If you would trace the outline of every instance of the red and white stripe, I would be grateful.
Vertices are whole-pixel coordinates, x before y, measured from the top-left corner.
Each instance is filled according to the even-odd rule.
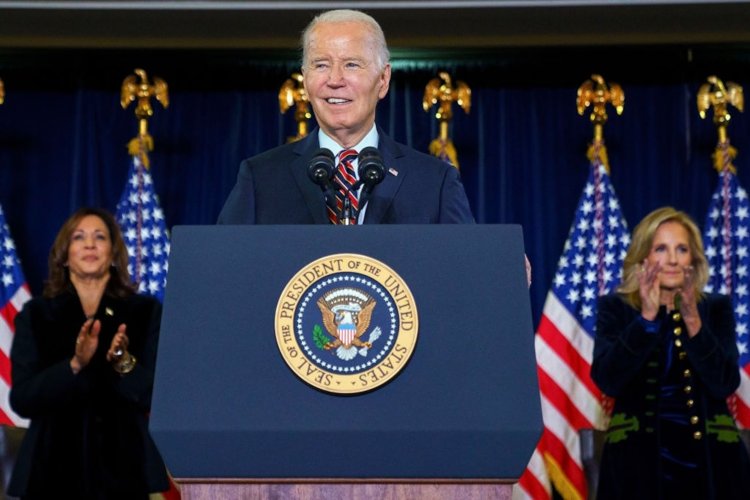
[[[538,500],[549,500],[552,498],[551,493],[551,488],[545,464],[539,448],[535,448],[526,470],[513,489],[512,500],[522,500],[530,498]]]
[[[549,479],[553,479],[564,498],[587,498],[587,487],[580,457],[579,428],[605,428],[605,415],[601,402],[603,396],[591,379],[589,374],[593,353],[594,342],[564,305],[560,303],[555,294],[550,292],[546,299],[543,313],[535,338],[535,343],[544,425],[543,435],[534,453],[547,468],[529,465],[519,481],[520,498],[549,499]]]
[[[347,325],[343,326],[339,326],[338,330],[339,338],[345,347],[349,347],[351,345],[356,334],[356,328],[352,325]]]
[[[22,418],[12,411],[9,401],[9,394],[11,386],[11,373],[10,352],[15,332],[14,318],[21,309],[24,303],[31,298],[27,285],[22,285],[0,311],[0,424],[24,427],[28,427],[28,420]]]
[[[738,426],[745,429],[750,428],[750,364],[747,364],[740,369],[741,382],[731,402],[734,406],[733,411]]]

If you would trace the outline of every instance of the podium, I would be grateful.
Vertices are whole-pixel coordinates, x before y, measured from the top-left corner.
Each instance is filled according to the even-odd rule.
[[[442,496],[469,495],[510,497],[510,486],[522,473],[542,432],[542,425],[521,227],[512,225],[367,225],[359,226],[176,226],[173,234],[155,380],[150,429],[172,474],[183,487],[183,498],[234,498],[282,495],[318,497],[310,492],[326,490],[325,497],[359,498],[391,492],[390,497]],[[395,272],[409,289],[418,318],[418,335],[407,362],[386,384],[353,393],[332,393],[304,381],[284,357],[278,339],[278,313],[291,280],[314,261],[337,255],[367,257]]]

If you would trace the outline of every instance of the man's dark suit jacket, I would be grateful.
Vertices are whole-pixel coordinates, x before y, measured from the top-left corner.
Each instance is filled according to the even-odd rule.
[[[307,167],[318,147],[318,133],[316,128],[310,135],[300,141],[275,148],[243,161],[239,170],[237,182],[226,201],[218,220],[220,224],[329,224],[326,206],[321,188],[310,180],[307,174]],[[385,180],[374,188],[366,208],[364,223],[369,224],[473,223],[473,217],[457,170],[445,162],[394,141],[379,129],[379,148],[386,170]]]

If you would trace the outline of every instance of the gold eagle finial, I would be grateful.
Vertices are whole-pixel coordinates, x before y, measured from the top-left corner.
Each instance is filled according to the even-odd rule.
[[[606,104],[609,103],[615,108],[617,114],[621,115],[624,109],[625,96],[623,91],[619,84],[612,82],[608,86],[603,77],[597,74],[593,74],[591,78],[583,83],[577,90],[577,108],[579,115],[583,116],[584,112],[588,107],[593,106],[592,114],[590,116],[591,121],[596,124],[605,124],[608,118],[606,112]]]
[[[422,103],[424,111],[428,112],[434,105],[438,105],[435,115],[440,125],[439,137],[433,140],[429,147],[430,153],[453,164],[457,168],[459,167],[456,150],[451,140],[448,136],[448,125],[453,116],[452,111],[452,103],[457,103],[468,115],[471,107],[471,89],[467,84],[458,80],[454,88],[451,77],[447,72],[441,71],[438,78],[431,79],[426,85]]]
[[[153,85],[150,84],[146,73],[143,69],[138,68],[134,70],[135,74],[127,76],[122,83],[121,92],[121,105],[123,109],[127,108],[129,104],[137,99],[138,101],[135,111],[136,116],[140,119],[151,117],[153,114],[153,109],[149,98],[154,97],[162,104],[164,108],[168,107],[169,103],[167,82],[155,76]],[[137,82],[137,77],[140,77],[140,83]]]
[[[147,153],[153,149],[153,139],[148,133],[147,128],[148,124],[147,119],[153,115],[153,109],[151,105],[151,97],[155,97],[166,109],[169,105],[168,88],[167,83],[159,77],[154,77],[154,83],[150,85],[146,72],[142,69],[136,68],[133,75],[128,76],[122,81],[120,103],[123,109],[127,108],[131,102],[137,100],[135,114],[139,121],[139,131],[138,136],[131,140],[128,145],[130,155],[139,155],[144,167],[149,168],[149,161]]]
[[[293,106],[295,106],[295,120],[297,123],[297,135],[288,138],[286,142],[293,142],[306,136],[308,132],[307,127],[307,122],[312,116],[309,110],[309,101],[308,96],[304,87],[304,78],[302,74],[295,72],[281,86],[278,97],[281,113],[284,113]]]
[[[730,145],[727,130],[731,117],[729,110],[729,105],[733,106],[741,112],[744,112],[744,101],[743,88],[738,84],[731,82],[725,83],[713,74],[707,78],[708,83],[703,84],[698,90],[696,102],[700,118],[705,119],[707,110],[713,108],[714,115],[713,121],[717,128],[718,137],[718,143],[713,154],[714,168],[720,172],[728,170],[734,174],[737,170],[732,161],[737,155],[736,149]]]
[[[713,106],[714,112],[714,121],[717,125],[722,124],[728,124],[731,117],[728,111],[728,105],[732,105],[741,112],[744,111],[744,103],[743,88],[738,84],[731,82],[727,82],[726,87],[720,79],[713,75],[707,78],[708,83],[703,84],[700,88],[697,95],[697,105],[700,117],[705,119],[706,111]]]
[[[624,109],[625,95],[621,86],[613,82],[608,85],[601,75],[593,74],[590,79],[585,81],[577,90],[576,103],[578,114],[582,116],[587,108],[593,107],[590,119],[594,126],[594,138],[587,152],[587,156],[592,163],[599,162],[609,173],[609,164],[606,149],[603,138],[603,127],[607,120],[606,105],[611,104],[615,109],[617,115],[621,115]]]

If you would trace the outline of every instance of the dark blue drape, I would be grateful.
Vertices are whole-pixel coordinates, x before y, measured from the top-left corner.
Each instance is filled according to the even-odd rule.
[[[458,152],[464,182],[477,222],[522,224],[527,252],[535,270],[531,293],[534,322],[538,319],[589,168],[585,153],[593,132],[587,116],[579,117],[575,108],[576,87],[591,75],[577,66],[563,75],[545,79],[540,69],[523,78],[506,68],[500,71],[491,63],[450,63],[396,64],[389,96],[380,104],[377,122],[397,140],[424,151],[438,132],[433,110],[425,114],[421,102],[425,84],[446,66],[456,80],[465,81],[473,90],[471,112],[467,115],[456,106],[450,132]],[[46,274],[46,256],[61,222],[78,206],[95,205],[114,210],[123,188],[129,163],[126,145],[138,130],[132,107],[124,111],[119,104],[119,83],[135,67],[127,63],[108,81],[71,78],[58,89],[53,78],[40,82],[14,81],[12,68],[0,71],[6,87],[6,103],[0,107],[0,198],[32,292],[39,293]],[[160,71],[156,64],[146,70],[169,81],[171,105],[165,111],[158,102],[148,128],[155,141],[151,170],[168,225],[214,223],[242,159],[277,145],[296,132],[291,112],[281,116],[276,94],[293,66],[244,63],[234,77],[228,71],[213,85],[206,75],[196,84],[189,71]],[[639,72],[637,62],[631,62],[628,72],[613,72],[626,92],[625,112],[619,118],[612,109],[605,133],[612,170],[611,178],[630,229],[649,211],[666,203],[688,211],[701,226],[717,179],[710,157],[717,140],[711,119],[699,120],[694,95],[709,72],[652,75]],[[750,187],[750,118],[734,110],[729,135],[740,154],[736,161],[740,183]],[[714,72],[748,76],[746,67],[738,73],[736,64],[717,63]],[[468,248],[454,259],[471,259],[472,249]],[[750,85],[750,78],[736,79],[737,83]],[[86,70],[96,74],[95,65]]]

